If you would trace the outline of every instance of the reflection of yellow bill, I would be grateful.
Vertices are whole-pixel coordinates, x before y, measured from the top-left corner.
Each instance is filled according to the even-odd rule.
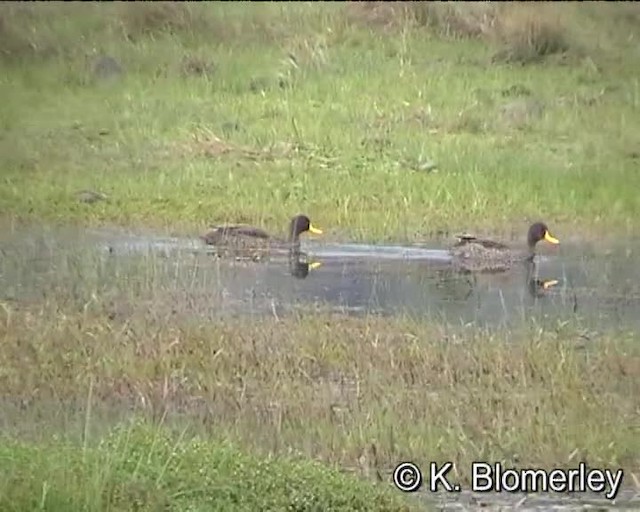
[[[545,231],[544,238],[547,242],[554,244],[558,244],[560,243],[559,240],[552,236],[549,232],[550,231]]]
[[[315,227],[311,224],[310,223],[309,230],[310,232],[314,234],[319,234],[317,235],[323,234],[323,231]]]
[[[318,261],[314,261],[314,262],[309,263],[308,267],[310,271],[311,270],[315,269],[321,266],[322,264],[322,263]]]
[[[545,290],[550,288],[556,285],[560,281],[556,280],[546,280],[542,282],[542,286]]]

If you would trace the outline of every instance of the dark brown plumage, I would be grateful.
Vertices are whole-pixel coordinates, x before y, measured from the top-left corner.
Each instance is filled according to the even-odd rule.
[[[307,215],[297,215],[291,219],[287,240],[274,237],[261,228],[242,224],[216,226],[200,237],[208,245],[215,246],[219,255],[233,255],[237,257],[245,257],[256,260],[262,259],[267,254],[275,249],[286,251],[292,249],[298,249],[300,245],[300,235],[307,231],[316,234],[322,234],[321,230],[314,227]]]
[[[487,239],[480,239],[471,235],[458,236],[459,240],[450,250],[454,263],[464,269],[471,271],[505,271],[518,261],[532,260],[535,254],[535,246],[539,241],[543,240],[556,245],[560,241],[551,235],[546,224],[542,222],[536,222],[530,226],[527,237],[527,252],[514,251],[508,246],[502,243]]]

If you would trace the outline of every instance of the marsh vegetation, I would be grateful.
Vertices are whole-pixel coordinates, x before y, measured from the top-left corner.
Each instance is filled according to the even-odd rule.
[[[3,434],[0,438],[0,502],[3,510],[385,510],[411,510],[425,507],[387,488],[392,467],[402,460],[455,462],[457,479],[465,486],[471,460],[500,461],[522,467],[572,467],[582,460],[595,467],[624,467],[627,486],[639,485],[640,470],[640,347],[636,328],[622,322],[594,325],[575,315],[528,318],[516,325],[487,327],[408,315],[353,314],[303,305],[286,314],[212,315],[226,291],[194,285],[195,273],[177,274],[170,287],[151,256],[119,267],[74,245],[53,252],[37,236],[18,252],[12,242],[33,225],[58,225],[77,230],[114,225],[196,237],[211,223],[248,222],[278,233],[298,211],[309,214],[330,242],[420,242],[461,230],[508,238],[521,236],[532,221],[544,220],[562,243],[589,240],[605,265],[609,239],[637,236],[640,178],[639,8],[633,3],[548,4],[322,3],[219,3],[51,4],[4,3],[0,8],[0,204],[4,235],[0,240],[0,386]],[[608,301],[637,300],[634,278],[612,283]],[[638,245],[625,248],[631,259]]]

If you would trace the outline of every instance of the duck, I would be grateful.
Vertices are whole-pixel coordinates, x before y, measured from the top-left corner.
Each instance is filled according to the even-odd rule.
[[[552,235],[544,222],[539,221],[532,224],[529,228],[527,236],[527,252],[515,251],[505,244],[487,239],[482,239],[467,234],[458,236],[459,241],[450,249],[454,264],[462,269],[467,271],[502,272],[512,267],[514,263],[532,261],[535,256],[535,248],[538,242],[543,240],[555,246],[561,242]]]
[[[231,224],[215,226],[199,237],[205,244],[215,246],[219,255],[227,255],[232,254],[239,258],[244,258],[248,257],[256,261],[264,258],[272,249],[293,250],[299,250],[301,234],[308,232],[318,235],[324,234],[322,230],[315,227],[307,215],[299,214],[292,218],[290,222],[288,239],[284,240],[273,236],[261,228],[245,224]]]

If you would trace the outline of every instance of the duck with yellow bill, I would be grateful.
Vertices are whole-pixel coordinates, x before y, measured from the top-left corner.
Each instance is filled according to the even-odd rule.
[[[245,224],[231,224],[215,226],[200,237],[206,244],[216,247],[218,255],[233,255],[237,257],[249,258],[255,260],[260,260],[274,250],[299,250],[300,244],[300,236],[306,232],[321,235],[322,231],[314,226],[307,215],[299,214],[292,218],[289,225],[288,238],[284,239],[273,236],[261,228]]]
[[[465,270],[483,272],[483,271],[498,272],[507,270],[518,262],[532,261],[535,256],[535,248],[538,242],[543,240],[551,244],[556,245],[560,243],[558,239],[552,236],[545,222],[535,222],[530,226],[527,236],[527,251],[521,251],[515,250],[503,243],[487,239],[483,239],[470,235],[462,235],[458,237],[459,241],[449,250],[455,265]]]

